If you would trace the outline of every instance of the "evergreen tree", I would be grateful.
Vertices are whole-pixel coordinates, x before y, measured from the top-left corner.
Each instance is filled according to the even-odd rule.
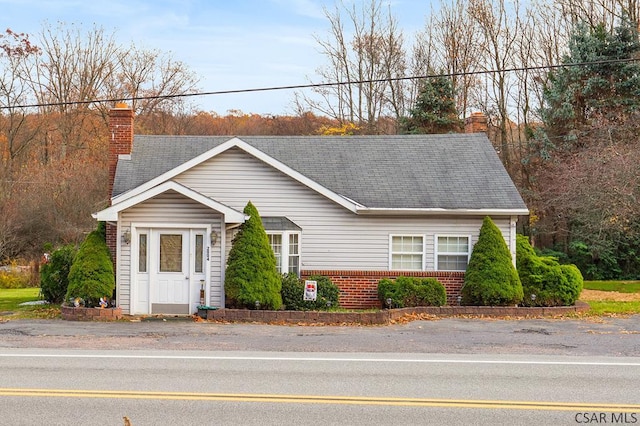
[[[407,134],[438,134],[456,132],[460,131],[463,127],[457,111],[454,96],[454,89],[451,80],[446,77],[434,77],[426,80],[422,86],[414,107],[409,112],[411,116],[401,119],[401,132]]]
[[[276,259],[263,226],[259,213],[255,206],[250,201],[245,207],[244,212],[249,218],[240,228],[233,241],[229,255],[225,281],[226,306],[239,308],[241,307],[253,309],[278,309],[282,306],[281,289],[281,278],[276,268]]]
[[[499,306],[514,305],[520,303],[523,298],[523,289],[517,271],[513,264],[512,258],[501,231],[487,215],[484,220],[479,235],[478,240],[474,246],[472,253],[465,275],[465,281],[461,292],[463,305],[490,306]]]
[[[544,90],[544,105],[542,112],[546,135],[556,149],[571,151],[575,148],[586,145],[584,137],[589,135],[594,128],[610,125],[617,126],[624,124],[631,113],[640,107],[640,65],[636,62],[607,62],[605,61],[628,60],[635,58],[640,48],[637,29],[629,19],[622,19],[619,26],[609,33],[603,23],[593,28],[583,23],[576,26],[569,43],[569,51],[562,61],[567,66],[549,73]],[[592,63],[588,65],[570,65],[579,63]]]
[[[115,287],[115,279],[113,267],[109,251],[104,238],[104,227],[99,225],[99,228],[90,233],[83,242],[80,247],[69,272],[69,282],[66,295],[67,300],[78,298],[82,299],[87,307],[93,307],[98,305],[99,299],[103,297],[110,298]]]

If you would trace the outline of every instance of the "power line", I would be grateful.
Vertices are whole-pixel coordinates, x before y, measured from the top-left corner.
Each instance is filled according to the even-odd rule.
[[[418,80],[434,78],[466,76],[501,73],[548,70],[562,68],[625,63],[639,61],[635,58],[628,58],[624,59],[617,59],[563,64],[508,68],[503,70],[483,70],[463,72],[435,74],[419,76],[411,76],[338,82],[316,83],[293,85],[275,86],[256,88],[237,89],[188,93],[167,95],[139,96],[133,97],[59,102],[29,104],[10,106],[0,106],[0,109],[47,107],[77,105],[83,105],[129,101],[184,98],[190,97],[262,92],[301,89],[310,89],[350,85]]]

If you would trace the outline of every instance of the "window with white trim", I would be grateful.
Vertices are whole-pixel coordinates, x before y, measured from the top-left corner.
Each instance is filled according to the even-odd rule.
[[[435,269],[441,271],[465,271],[470,257],[471,251],[471,236],[440,235],[436,235],[436,253],[435,258],[436,262]]]
[[[299,276],[300,272],[300,234],[296,233],[290,233],[289,236],[288,266],[288,272],[295,274]]]
[[[269,242],[276,258],[276,262],[277,270],[281,273],[293,273],[299,276],[300,270],[300,232],[284,231],[277,232],[275,231],[267,231]]]
[[[267,234],[268,236],[270,245],[274,253],[276,260],[276,267],[279,272],[282,268],[282,234]]]
[[[424,237],[416,235],[392,235],[390,245],[390,270],[424,270]]]

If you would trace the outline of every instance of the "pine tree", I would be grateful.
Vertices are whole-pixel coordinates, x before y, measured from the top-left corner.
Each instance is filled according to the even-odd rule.
[[[100,298],[111,298],[115,285],[115,276],[109,250],[105,242],[104,229],[104,224],[100,224],[98,228],[89,234],[80,246],[69,272],[69,282],[66,295],[66,300],[77,298],[82,299],[87,307],[94,307],[98,305]]]
[[[587,145],[585,140],[594,128],[612,125],[617,126],[624,124],[631,113],[640,108],[640,65],[636,62],[609,62],[635,58],[640,50],[637,29],[628,19],[622,19],[619,26],[609,33],[602,23],[595,27],[590,27],[583,23],[576,26],[569,43],[569,51],[562,61],[567,66],[549,73],[547,82],[544,89],[544,106],[541,110],[547,136],[556,149],[571,151],[578,147]],[[582,63],[591,63],[587,65],[570,65]]]
[[[453,86],[451,80],[445,77],[435,77],[426,80],[422,86],[415,105],[410,111],[410,116],[401,120],[401,132],[407,134],[440,134],[444,133],[457,132],[462,129],[462,122],[459,118],[455,103]]]
[[[514,305],[520,303],[523,298],[523,289],[517,271],[513,264],[512,258],[501,231],[487,215],[484,220],[479,235],[478,240],[474,246],[465,275],[465,282],[461,292],[463,305],[490,306],[499,306]]]
[[[245,207],[244,212],[249,218],[240,228],[233,241],[229,256],[226,272],[225,287],[226,305],[230,307],[257,309],[278,309],[282,306],[281,289],[281,278],[276,269],[276,259],[263,226],[259,213],[255,206],[250,201]]]

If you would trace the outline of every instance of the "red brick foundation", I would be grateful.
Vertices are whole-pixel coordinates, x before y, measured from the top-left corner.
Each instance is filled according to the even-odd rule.
[[[464,283],[464,272],[417,271],[413,272],[383,271],[351,271],[329,270],[306,270],[301,273],[303,280],[313,275],[327,276],[340,290],[340,306],[349,309],[382,308],[377,296],[377,286],[379,281],[384,278],[395,279],[400,276],[413,277],[432,277],[438,279],[445,287],[447,295],[447,305],[457,305],[461,289]]]
[[[61,308],[61,315],[63,320],[78,321],[115,321],[121,319],[123,317],[121,308],[95,308],[75,307],[63,306]]]

